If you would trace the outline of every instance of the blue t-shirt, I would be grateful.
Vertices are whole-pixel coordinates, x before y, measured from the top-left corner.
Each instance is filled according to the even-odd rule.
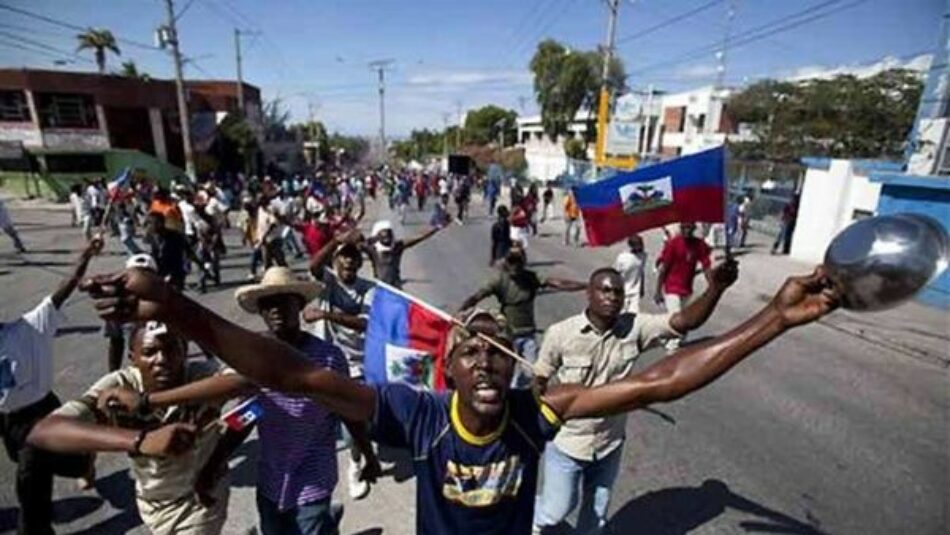
[[[377,404],[373,428],[374,440],[390,446],[408,448],[412,454],[417,481],[416,532],[423,535],[452,534],[527,534],[531,533],[539,460],[546,442],[557,433],[557,416],[527,389],[510,390],[505,416],[499,429],[487,436],[474,436],[463,427],[455,406],[457,398],[454,392],[438,393],[419,391],[403,384],[377,385]]]

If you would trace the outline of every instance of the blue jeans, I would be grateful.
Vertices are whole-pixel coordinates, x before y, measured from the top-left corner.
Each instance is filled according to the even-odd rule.
[[[276,503],[265,497],[258,491],[257,496],[257,504],[260,520],[260,528],[263,535],[338,535],[337,519],[335,519],[332,511],[330,497],[319,500],[284,511],[280,511]]]
[[[517,336],[513,337],[513,350],[533,364],[537,359],[538,351],[538,347],[534,334],[529,335]],[[530,384],[531,380],[531,375],[526,373],[521,365],[516,364],[516,370],[512,382],[514,387],[524,387]]]
[[[582,461],[569,456],[550,443],[545,449],[543,465],[543,484],[541,493],[537,498],[534,521],[535,528],[539,528],[556,525],[564,520],[577,505],[579,497],[579,483],[582,488],[583,494],[576,532],[583,535],[599,532],[606,524],[611,489],[619,473],[623,447],[618,447],[605,457],[591,461]]]

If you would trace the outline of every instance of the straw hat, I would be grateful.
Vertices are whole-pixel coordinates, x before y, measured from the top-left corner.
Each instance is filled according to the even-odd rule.
[[[302,280],[295,277],[291,269],[287,267],[277,266],[266,269],[260,283],[241,287],[236,290],[235,295],[238,304],[246,311],[253,314],[258,312],[258,303],[261,298],[281,294],[293,294],[298,295],[306,302],[310,302],[318,296],[322,288],[321,284],[312,280]]]

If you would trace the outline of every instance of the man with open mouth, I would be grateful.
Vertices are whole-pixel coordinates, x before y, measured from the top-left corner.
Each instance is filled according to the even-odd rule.
[[[176,291],[151,274],[137,269],[98,277],[84,283],[102,317],[126,321],[155,320],[168,322],[176,331],[214,353],[246,377],[275,390],[308,395],[345,419],[371,421],[376,439],[381,443],[411,449],[417,477],[417,532],[423,534],[528,534],[531,530],[539,460],[546,442],[554,437],[563,421],[620,414],[653,404],[679,399],[709,384],[758,349],[791,328],[814,321],[838,307],[840,296],[820,267],[810,275],[790,278],[763,309],[740,325],[722,335],[685,348],[624,379],[591,389],[578,385],[553,385],[540,395],[528,389],[510,389],[515,364],[504,349],[512,347],[505,322],[486,312],[471,313],[451,334],[445,372],[452,388],[445,392],[422,392],[403,384],[367,385],[356,382],[311,362],[287,343],[251,332],[224,319]]]

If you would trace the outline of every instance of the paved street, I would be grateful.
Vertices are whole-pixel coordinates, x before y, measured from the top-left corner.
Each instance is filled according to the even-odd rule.
[[[787,334],[709,388],[681,401],[630,416],[624,466],[611,508],[615,533],[681,534],[685,533],[896,534],[946,534],[950,505],[947,349],[948,327],[946,316],[913,304],[888,313],[859,316],[840,312],[817,324]],[[70,227],[66,206],[9,204],[30,253],[20,258],[5,235],[0,237],[0,318],[7,319],[38,302],[68,269],[78,250],[80,231]],[[488,219],[481,203],[476,203],[473,220],[463,227],[453,226],[405,255],[406,289],[452,311],[488,276]],[[137,518],[124,455],[104,454],[99,457],[97,491],[77,492],[71,480],[56,481],[56,517],[58,533],[145,533]],[[88,298],[77,294],[65,305],[70,320],[57,337],[55,391],[64,399],[77,395],[106,369],[106,344]],[[720,332],[756,311],[787,275],[810,269],[784,258],[770,256],[761,240],[741,261],[741,277],[707,325],[693,339]],[[384,480],[367,500],[355,503],[345,498],[343,533],[413,534],[414,482],[405,472]],[[560,243],[561,220],[542,225],[542,236],[531,243],[528,260],[541,273],[580,279],[611,260],[618,249],[569,249]],[[227,533],[246,533],[255,528],[254,454],[259,443],[252,438],[234,460],[233,489]],[[245,275],[249,251],[237,247],[237,235],[232,231],[224,278],[227,286],[198,300],[240,323],[260,329],[260,322],[240,311],[231,295]],[[552,294],[538,298],[538,317],[543,327],[583,309],[582,294]],[[12,531],[15,516],[14,467],[5,457],[0,464],[0,532]],[[109,243],[108,254],[93,262],[92,271],[112,270],[123,263],[115,243]],[[429,216],[412,213],[399,234],[405,236],[422,231]],[[653,258],[658,251],[659,234],[649,233],[646,245]],[[654,350],[641,359],[640,367],[662,356]],[[386,209],[373,206],[370,215]]]

